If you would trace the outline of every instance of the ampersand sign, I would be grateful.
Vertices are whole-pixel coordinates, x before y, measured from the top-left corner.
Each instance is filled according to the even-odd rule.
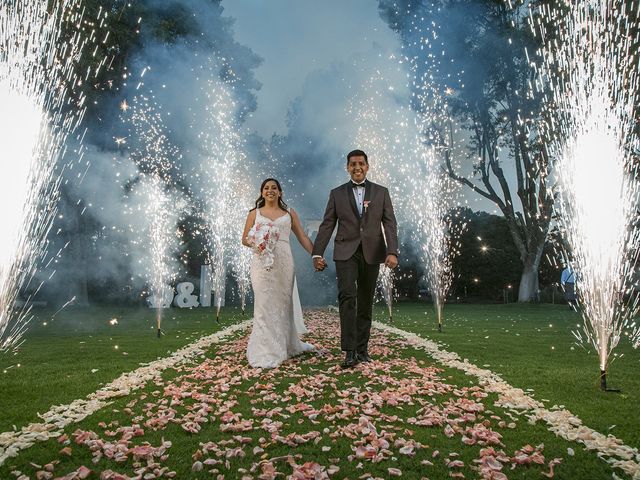
[[[174,306],[181,308],[188,308],[197,307],[199,304],[196,295],[192,295],[194,289],[194,285],[190,282],[182,282],[176,285],[176,289],[178,293],[175,297],[173,302]]]
[[[174,295],[174,289],[170,286],[165,286],[158,294],[154,294],[147,297],[146,300],[149,308],[170,308]]]

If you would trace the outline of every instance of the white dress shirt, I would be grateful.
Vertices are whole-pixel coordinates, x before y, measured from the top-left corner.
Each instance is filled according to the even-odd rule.
[[[361,217],[363,213],[363,206],[365,191],[365,182],[363,181],[362,183],[358,184],[358,186],[353,188],[353,191],[358,211]]]

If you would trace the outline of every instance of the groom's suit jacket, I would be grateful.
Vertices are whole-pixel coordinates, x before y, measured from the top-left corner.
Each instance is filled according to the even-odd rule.
[[[330,194],[323,220],[319,228],[313,247],[313,255],[323,255],[337,222],[338,228],[335,240],[333,259],[339,261],[351,258],[361,243],[365,261],[369,264],[377,264],[384,263],[387,255],[392,254],[398,255],[398,240],[396,220],[388,189],[367,180],[365,186],[364,203],[368,205],[363,211],[363,216],[359,215],[351,181],[332,190]]]

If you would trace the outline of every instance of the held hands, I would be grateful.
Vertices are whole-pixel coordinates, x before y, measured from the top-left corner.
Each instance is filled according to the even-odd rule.
[[[386,266],[391,269],[395,269],[396,268],[398,264],[398,260],[396,255],[390,254],[386,256],[385,265]]]
[[[316,257],[312,259],[314,268],[317,271],[322,271],[327,267],[327,263],[323,257]]]
[[[316,271],[323,271],[327,266],[325,259],[321,257],[313,258],[313,266]],[[386,257],[385,264],[388,268],[395,269],[398,264],[398,260],[396,256],[391,254]]]

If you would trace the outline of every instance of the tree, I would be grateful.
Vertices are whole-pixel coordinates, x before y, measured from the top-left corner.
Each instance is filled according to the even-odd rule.
[[[68,85],[69,94],[75,101],[69,103],[69,108],[76,108],[79,103],[89,106],[87,116],[92,120],[99,115],[98,109],[90,107],[104,100],[104,92],[117,92],[126,78],[126,63],[129,59],[129,53],[139,46],[139,19],[145,17],[146,7],[139,3],[133,4],[125,0],[83,0],[78,6],[78,12],[82,12],[80,23],[75,15],[67,15],[62,24],[62,43],[70,43],[74,37],[80,36],[85,45],[80,55],[73,58],[60,58],[62,62],[72,61],[76,77],[74,85]],[[56,3],[50,0],[51,4]]]
[[[537,48],[536,41],[527,24],[523,11],[509,11],[503,0],[444,0],[433,6],[387,0],[380,0],[381,15],[401,34],[407,55],[426,55],[425,68],[431,68],[433,81],[448,98],[448,106],[452,120],[461,126],[464,137],[458,141],[466,152],[466,159],[473,163],[473,175],[464,175],[454,164],[453,151],[450,147],[444,166],[451,177],[479,195],[496,204],[507,222],[508,230],[517,248],[522,266],[518,297],[523,302],[538,298],[538,271],[553,209],[553,197],[549,183],[548,158],[537,126],[542,117],[543,106],[540,98],[528,94],[534,75],[525,51],[533,52]],[[438,26],[432,32],[431,38],[437,38],[439,43],[435,46],[415,19],[422,25],[431,25],[430,19]],[[432,43],[430,48],[423,48],[428,41]],[[510,178],[512,167],[514,180]]]
[[[510,235],[506,219],[502,216],[494,215],[484,212],[473,212],[467,208],[459,208],[450,213],[456,224],[465,224],[464,232],[461,236],[460,241],[459,254],[453,260],[454,281],[452,290],[455,296],[462,297],[480,298],[492,301],[503,301],[505,294],[505,290],[510,293],[515,289],[522,270],[519,260],[519,253]]]

